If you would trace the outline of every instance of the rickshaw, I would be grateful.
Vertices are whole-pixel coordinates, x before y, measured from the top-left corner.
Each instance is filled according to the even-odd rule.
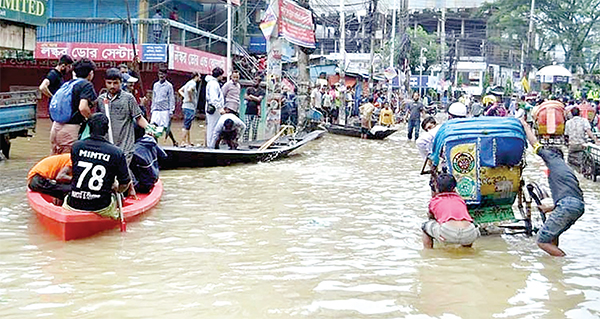
[[[532,183],[526,186],[521,174],[526,164],[524,153],[527,143],[525,133],[520,121],[515,118],[491,117],[479,117],[477,118],[453,119],[445,122],[439,129],[434,140],[432,152],[423,167],[422,174],[430,173],[433,182],[439,172],[446,172],[454,176],[457,182],[457,192],[465,200],[470,214],[483,233],[491,225],[511,230],[511,233],[525,233],[529,235],[536,231],[540,220],[543,222],[545,216],[538,210],[540,214],[535,216],[536,227],[532,225],[531,205],[533,200],[539,205],[543,196],[541,189],[537,184]],[[521,218],[516,218],[512,207],[518,199],[517,207]],[[529,194],[523,193],[526,188]],[[428,162],[430,169],[426,170]]]
[[[565,109],[564,104],[559,101],[553,100],[549,100],[534,108],[533,114],[535,121],[534,128],[539,141],[543,144],[561,145],[565,143],[564,134],[566,120],[565,115]]]
[[[582,158],[581,165],[580,169],[583,176],[596,182],[599,174],[600,176],[600,146],[596,145],[592,143],[586,143],[584,151]]]

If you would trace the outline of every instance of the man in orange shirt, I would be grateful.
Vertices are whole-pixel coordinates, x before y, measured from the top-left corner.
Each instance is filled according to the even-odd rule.
[[[47,157],[38,162],[29,172],[27,177],[28,181],[28,186],[31,190],[52,196],[60,200],[63,200],[65,196],[71,191],[72,165],[70,153],[64,153]]]

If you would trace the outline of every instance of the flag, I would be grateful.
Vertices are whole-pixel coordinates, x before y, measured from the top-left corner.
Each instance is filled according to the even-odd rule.
[[[523,76],[523,77],[521,81],[522,86],[525,93],[529,93],[530,91],[530,86],[527,77]]]
[[[398,75],[397,72],[394,67],[390,66],[384,70],[384,76],[389,80],[393,79],[394,78]]]
[[[271,5],[270,4],[265,13],[265,15],[259,26],[265,38],[268,40],[273,32],[274,29],[277,23],[277,17]]]

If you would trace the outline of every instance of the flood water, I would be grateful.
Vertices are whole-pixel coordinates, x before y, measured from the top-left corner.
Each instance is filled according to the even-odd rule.
[[[49,235],[38,222],[26,199],[26,173],[33,164],[49,153],[49,121],[40,120],[35,138],[13,140],[12,159],[0,163],[0,318],[11,318],[325,318],[596,318],[600,316],[600,228],[598,192],[600,185],[579,176],[587,205],[585,215],[561,237],[561,247],[569,255],[565,258],[551,258],[536,247],[534,239],[519,235],[486,236],[478,240],[472,249],[437,246],[429,251],[422,250],[420,224],[426,219],[426,209],[429,198],[428,177],[418,175],[422,162],[412,142],[407,141],[403,130],[381,142],[329,135],[301,149],[295,156],[275,162],[212,168],[184,169],[161,172],[165,193],[159,205],[140,220],[128,224],[126,234],[116,229],[88,239],[63,242]],[[524,178],[546,183],[541,167],[541,160],[529,153]]]

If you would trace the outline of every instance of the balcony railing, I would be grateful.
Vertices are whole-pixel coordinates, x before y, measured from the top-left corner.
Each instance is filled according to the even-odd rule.
[[[74,42],[97,43],[131,43],[131,34],[129,25],[125,19],[110,19],[90,18],[86,19],[76,18],[50,18],[46,26],[38,28],[37,37],[38,42]],[[175,21],[167,19],[132,19],[133,34],[137,43],[152,43],[177,44],[210,52],[221,53],[223,47],[226,43],[227,39],[218,35]]]

